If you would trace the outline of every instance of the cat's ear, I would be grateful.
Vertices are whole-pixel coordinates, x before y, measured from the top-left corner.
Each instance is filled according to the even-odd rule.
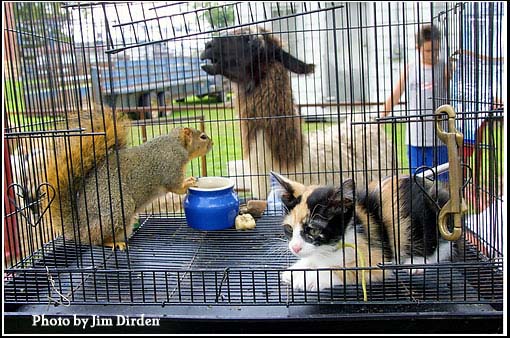
[[[346,179],[342,184],[343,197],[345,201],[345,202],[349,202],[352,204],[354,200],[354,195],[355,185],[353,180],[351,179]]]
[[[334,193],[330,198],[328,202],[329,209],[334,209],[339,212],[341,211],[345,212],[350,209],[354,206],[354,182],[352,179],[348,179],[342,183],[342,184]]]
[[[272,171],[271,170],[270,174],[286,191],[294,196],[294,197],[298,197],[302,195],[305,190],[305,186],[302,184],[291,180],[279,174]]]
[[[281,192],[281,199],[284,205],[290,210],[296,206],[301,201],[301,197],[306,187],[302,184],[291,180],[277,173],[271,171],[270,174],[273,179],[279,184],[282,189]]]

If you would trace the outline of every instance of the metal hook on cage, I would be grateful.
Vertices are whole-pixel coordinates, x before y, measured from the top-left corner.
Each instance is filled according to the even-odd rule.
[[[35,198],[32,198],[27,188],[17,183],[13,183],[8,186],[7,191],[8,198],[10,202],[15,208],[15,209],[21,216],[25,218],[28,224],[33,227],[39,225],[44,215],[48,210],[55,197],[55,188],[48,183],[43,183],[39,185],[35,191]],[[49,201],[42,211],[39,213],[39,205],[45,196],[48,196]],[[11,198],[12,194],[20,198],[25,202],[23,207],[19,205],[16,198]],[[37,216],[37,220],[33,223],[33,216]],[[46,187],[46,192],[43,192],[41,189]],[[33,211],[31,212],[26,212],[27,208]]]
[[[461,166],[459,156],[459,151],[463,146],[463,134],[455,127],[455,112],[450,105],[442,105],[435,111],[437,135],[442,142],[447,146],[450,177],[449,182],[450,199],[446,203],[441,209],[438,218],[439,231],[444,239],[451,241],[457,240],[461,235],[462,231],[461,216],[468,209],[462,197],[462,187],[463,187]],[[454,225],[453,231],[448,230],[447,215],[453,215]],[[443,130],[440,117],[446,114],[447,118],[448,131]]]

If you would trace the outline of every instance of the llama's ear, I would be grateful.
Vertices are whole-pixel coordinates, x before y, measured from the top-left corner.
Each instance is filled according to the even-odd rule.
[[[299,204],[301,200],[301,196],[305,190],[305,186],[301,183],[295,182],[281,175],[274,172],[270,172],[271,177],[279,184],[281,188],[280,192],[280,196],[283,203],[289,211],[294,208],[298,204]]]
[[[271,44],[268,48],[269,55],[274,56],[274,59],[282,63],[284,67],[293,72],[297,74],[308,74],[314,72],[315,64],[307,64],[299,60],[278,46]]]

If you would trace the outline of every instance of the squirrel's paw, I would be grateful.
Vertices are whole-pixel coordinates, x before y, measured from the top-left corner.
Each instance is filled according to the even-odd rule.
[[[197,184],[198,180],[194,177],[189,177],[183,181],[181,187],[177,188],[175,188],[172,190],[171,191],[178,194],[186,194],[189,187],[194,186]]]
[[[104,246],[109,247],[111,247],[113,252],[116,248],[117,248],[122,251],[125,251],[127,247],[127,243],[123,242],[121,242],[117,241],[116,243],[110,242],[105,243]]]
[[[183,181],[183,188],[187,188],[186,189],[192,186],[194,186],[196,185],[198,181],[197,178],[193,177],[189,177]]]

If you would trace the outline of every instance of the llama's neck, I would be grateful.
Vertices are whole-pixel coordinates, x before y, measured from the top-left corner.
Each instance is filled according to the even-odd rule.
[[[243,154],[245,159],[249,158],[249,154],[254,151],[261,151],[270,152],[272,159],[267,168],[275,170],[279,167],[284,171],[293,167],[302,160],[303,139],[301,129],[301,119],[295,112],[289,75],[287,70],[278,63],[274,63],[267,68],[266,73],[257,86],[248,93],[243,85],[238,85],[237,92],[237,101],[236,105],[241,119],[241,134],[243,142]],[[256,149],[252,149],[253,145],[258,145]],[[260,145],[264,145],[264,149],[260,149]],[[262,142],[256,138],[263,138]]]

